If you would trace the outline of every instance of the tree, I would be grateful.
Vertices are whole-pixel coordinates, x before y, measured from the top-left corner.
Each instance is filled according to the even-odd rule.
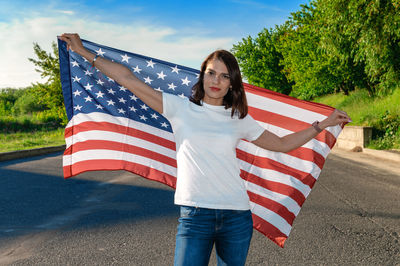
[[[400,2],[396,0],[318,0],[316,5],[321,15],[319,17],[322,27],[320,27],[323,34],[322,45],[328,52],[332,56],[338,58],[342,66],[348,74],[347,81],[354,80],[356,85],[363,86],[368,89],[371,95],[388,93],[400,85],[399,79],[400,75]]]
[[[45,83],[35,83],[33,91],[37,100],[41,103],[46,105],[54,115],[63,120],[65,124],[67,120],[64,106],[63,97],[60,79],[60,75],[59,58],[57,46],[54,41],[52,44],[53,55],[52,53],[48,53],[44,50],[36,43],[34,43],[34,51],[38,59],[34,59],[30,58],[28,60],[34,63],[37,68],[36,69],[41,75],[43,77],[48,79]]]
[[[320,14],[315,6],[315,2],[311,1],[309,5],[302,5],[300,10],[291,14],[291,16],[284,25],[287,33],[281,36],[279,50],[283,56],[282,64],[283,64],[285,73],[288,79],[294,83],[291,95],[299,98],[308,100],[314,97],[335,92],[341,90],[347,92],[355,88],[353,85],[345,82],[345,74],[337,58],[329,55],[321,44],[321,31]]]
[[[279,27],[274,28],[276,29],[265,29],[258,34],[257,38],[254,39],[250,36],[243,38],[241,42],[233,46],[232,52],[237,58],[243,74],[246,79],[253,85],[273,90],[282,93],[287,94],[291,93],[292,85],[287,79],[283,72],[283,68],[280,63],[282,59],[282,55],[276,48],[279,36],[279,35],[283,33]]]

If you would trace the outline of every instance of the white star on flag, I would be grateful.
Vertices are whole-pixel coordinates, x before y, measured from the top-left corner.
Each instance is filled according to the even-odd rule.
[[[77,61],[73,61],[71,62],[72,66],[73,67],[79,67],[79,65]]]
[[[160,79],[164,80],[164,79],[166,76],[163,72],[162,70],[160,73],[157,73],[158,77],[158,79]]]
[[[104,53],[100,47],[99,50],[96,50],[96,54],[99,56],[102,56],[103,57],[105,53],[105,51]]]
[[[174,85],[174,83],[170,83],[172,84],[168,84],[168,89],[176,90],[175,89],[177,86]]]
[[[105,93],[103,93],[100,91],[96,93],[97,98],[103,98],[104,94]]]
[[[92,84],[91,86],[88,82],[86,86],[84,86],[85,89],[90,91],[93,89],[90,89],[94,86]]]
[[[93,73],[88,70],[87,70],[83,73],[85,73],[85,75],[91,76]]]
[[[130,57],[126,54],[124,55],[119,55],[122,57],[122,61],[120,62],[124,62],[124,61],[128,63],[129,63],[129,59],[131,59],[131,57]]]
[[[150,61],[146,61],[147,63],[147,67],[155,68],[154,67],[155,63],[151,60]]]
[[[154,80],[150,79],[149,75],[148,77],[144,79],[145,81],[145,83],[150,84],[152,84],[150,83]]]
[[[141,104],[141,109],[144,109],[146,112],[147,110],[149,107],[144,104],[142,106]]]
[[[180,68],[179,70],[177,66],[174,67],[171,67],[172,71],[171,73],[175,73],[174,72],[177,74],[179,74],[179,72]]]
[[[192,81],[188,80],[188,78],[186,75],[185,79],[181,79],[182,83],[182,85],[190,86],[189,85],[189,83]]]
[[[140,74],[140,73],[142,69],[140,69],[138,65],[134,68],[133,67],[134,73],[136,73]]]
[[[92,100],[93,99],[89,96],[88,96],[84,98],[85,100],[85,102],[91,102]]]
[[[73,82],[78,82],[82,79],[77,76],[76,76],[72,78]]]
[[[83,92],[82,91],[76,90],[77,91],[73,92],[74,96],[76,97],[77,96],[81,96],[79,95]]]

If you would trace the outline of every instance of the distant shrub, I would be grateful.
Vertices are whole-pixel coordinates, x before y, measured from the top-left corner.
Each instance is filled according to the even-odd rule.
[[[31,89],[26,89],[23,94],[16,100],[12,109],[12,113],[15,114],[30,114],[35,112],[42,111],[47,109],[45,105],[39,102],[36,96],[36,95],[33,94]]]

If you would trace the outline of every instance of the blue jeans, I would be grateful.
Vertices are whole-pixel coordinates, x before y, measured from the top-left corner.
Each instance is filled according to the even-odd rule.
[[[200,265],[208,265],[210,256],[214,243],[216,248],[217,260],[218,265],[245,265],[247,255],[252,235],[253,229],[252,217],[250,211],[210,209],[184,206],[181,206],[179,222],[176,238],[176,243],[174,265],[189,265],[193,266]]]

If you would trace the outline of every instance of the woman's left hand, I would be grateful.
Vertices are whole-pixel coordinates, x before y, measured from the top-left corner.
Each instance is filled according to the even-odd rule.
[[[353,122],[346,112],[335,109],[327,118],[320,123],[321,126],[325,128],[326,127],[334,126],[338,125],[342,125],[345,123]]]

